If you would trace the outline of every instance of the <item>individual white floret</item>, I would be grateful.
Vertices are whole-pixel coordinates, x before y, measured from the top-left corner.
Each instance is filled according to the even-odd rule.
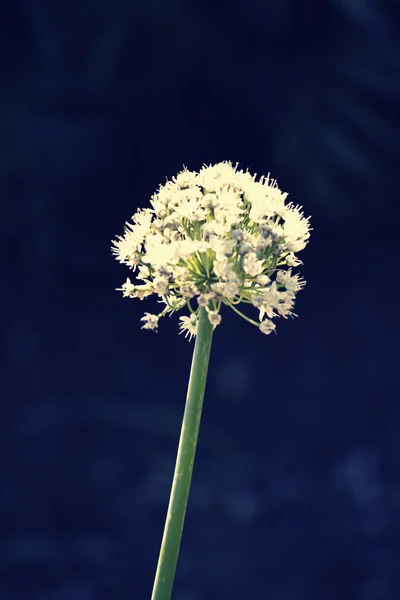
[[[281,297],[279,302],[276,308],[279,315],[285,318],[291,316],[295,316],[292,310],[294,306],[295,298],[295,293],[288,291],[281,293]]]
[[[145,314],[140,320],[144,322],[144,324],[142,327],[142,329],[156,330],[158,326],[159,317],[156,315],[148,313],[145,313]]]
[[[214,330],[220,323],[221,321],[221,315],[217,312],[219,311],[213,311],[208,309],[207,312],[209,321],[213,327]]]
[[[140,265],[138,269],[137,279],[140,280],[148,280],[150,273],[149,268],[145,265]]]
[[[239,295],[240,290],[240,286],[238,281],[228,281],[225,283],[221,282],[222,288],[222,292],[223,296],[229,300],[234,299],[235,297]]]
[[[263,287],[270,283],[271,282],[270,278],[266,275],[265,274],[261,274],[256,277],[256,283]]]
[[[141,235],[136,237],[130,232],[126,232],[124,237],[119,236],[113,242],[112,252],[116,257],[119,262],[128,266],[134,271],[141,261],[141,255],[138,250],[143,242],[143,236]]]
[[[185,332],[185,338],[189,337],[189,341],[191,341],[192,337],[197,335],[198,329],[198,316],[192,313],[190,316],[191,317],[185,316],[178,317],[181,322],[180,325],[181,333]]]
[[[304,280],[301,280],[298,274],[292,275],[291,269],[286,270],[288,271],[279,270],[276,275],[276,281],[281,284],[285,286],[286,290],[290,291],[295,293],[301,290],[305,285]]]
[[[152,285],[133,285],[128,277],[127,280],[121,287],[116,289],[123,292],[123,297],[138,298],[142,300],[153,293]]]
[[[302,264],[303,264],[301,260],[296,257],[293,252],[291,252],[287,254],[284,260],[287,266],[294,267],[298,266]]]
[[[215,237],[210,238],[209,247],[215,252],[216,262],[225,262],[232,254],[236,246],[236,241],[231,239],[223,238],[222,239]]]
[[[271,187],[267,185],[258,184],[254,184],[250,190],[248,195],[251,202],[251,207],[249,215],[251,220],[257,223],[263,222],[266,218],[273,217],[277,215],[281,216],[286,213],[285,200],[287,194],[283,194],[278,187]]]
[[[196,183],[197,178],[198,176],[196,172],[189,171],[186,168],[175,177],[173,179],[181,189],[183,189],[187,188]]]
[[[309,219],[304,218],[303,212],[302,212],[300,207],[290,204],[286,213],[284,216],[284,223],[283,227],[286,244],[287,249],[291,252],[297,252],[304,249],[310,236],[310,230]]]
[[[210,301],[210,297],[209,294],[200,294],[197,298],[198,305],[200,306],[207,307]]]
[[[153,288],[156,293],[160,296],[164,296],[167,295],[169,289],[169,285],[168,280],[166,277],[158,277],[153,280]]]
[[[156,233],[156,234],[147,237],[145,253],[142,258],[142,261],[152,265],[155,270],[166,265],[174,265],[178,263],[179,257],[176,248],[177,248],[176,243],[167,243],[165,239],[161,235]]]
[[[190,283],[192,284],[184,284],[180,289],[180,291],[183,297],[187,298],[191,298],[195,297],[198,292],[197,288],[194,284]]]
[[[235,170],[229,162],[224,162],[211,166],[204,165],[200,171],[197,179],[198,185],[200,185],[208,192],[214,192],[225,184],[228,185],[234,176]]]
[[[117,290],[121,290],[123,293],[123,297],[135,297],[135,285],[132,284],[130,278],[127,278],[126,283],[122,284],[121,288],[117,288]]]
[[[262,260],[258,260],[255,252],[249,252],[244,258],[243,263],[243,267],[246,274],[253,276],[257,276],[262,274],[264,261]]]
[[[242,203],[236,192],[233,189],[225,188],[218,193],[218,202],[214,210],[214,217],[217,222],[226,225],[230,228],[239,225],[243,215],[244,211],[242,207]]]
[[[269,319],[264,319],[264,320],[260,322],[260,324],[259,328],[261,332],[267,335],[268,335],[273,331],[275,331],[276,327],[275,323],[274,323]]]

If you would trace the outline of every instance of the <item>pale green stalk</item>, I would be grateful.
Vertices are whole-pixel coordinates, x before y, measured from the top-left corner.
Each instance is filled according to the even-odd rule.
[[[197,443],[208,368],[213,330],[208,318],[205,308],[201,307],[189,381],[186,403],[182,424],[177,456],[169,504],[151,600],[170,600],[178,558],[191,481]]]

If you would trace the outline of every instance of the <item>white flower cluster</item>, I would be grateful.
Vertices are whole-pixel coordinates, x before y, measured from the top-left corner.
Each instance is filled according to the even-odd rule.
[[[274,316],[291,317],[296,294],[306,283],[297,275],[292,275],[292,268],[303,263],[294,255],[306,247],[310,234],[309,218],[304,218],[301,207],[285,202],[287,195],[278,188],[275,180],[263,177],[259,181],[247,171],[238,170],[228,161],[211,166],[203,166],[199,173],[184,170],[160,188],[151,198],[152,208],[140,209],[132,216],[132,223],[126,223],[124,234],[113,241],[112,251],[119,261],[138,271],[136,278],[142,283],[136,285],[128,278],[120,289],[125,297],[142,299],[155,293],[166,306],[158,315],[144,313],[143,328],[156,330],[160,317],[187,306],[191,315],[180,317],[180,328],[190,339],[197,334],[199,306],[205,306],[214,329],[221,321],[220,309],[223,303],[267,334],[275,330]],[[238,303],[251,304],[259,311],[259,322],[254,321],[237,309]]]

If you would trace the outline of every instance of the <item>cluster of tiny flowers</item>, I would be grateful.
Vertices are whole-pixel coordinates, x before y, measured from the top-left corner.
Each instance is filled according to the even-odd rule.
[[[286,202],[287,195],[279,189],[275,180],[263,176],[256,182],[256,176],[238,169],[228,161],[211,166],[205,166],[197,173],[185,169],[161,187],[151,198],[151,208],[139,209],[125,227],[124,234],[113,241],[112,251],[120,262],[129,266],[140,283],[134,283],[128,278],[120,289],[125,297],[142,299],[155,293],[166,307],[158,315],[147,313],[142,318],[144,329],[157,330],[159,318],[188,306],[190,316],[180,316],[180,329],[190,341],[197,333],[200,306],[205,308],[213,328],[221,323],[220,308],[224,303],[267,335],[276,329],[274,317],[297,316],[292,312],[296,294],[306,283],[296,274],[292,274],[292,268],[302,264],[295,254],[305,248],[310,236],[309,218],[305,218],[300,207]],[[259,322],[244,315],[237,307],[240,303],[253,305],[259,312]]]

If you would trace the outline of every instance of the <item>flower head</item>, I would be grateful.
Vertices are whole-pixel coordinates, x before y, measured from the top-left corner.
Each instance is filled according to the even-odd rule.
[[[292,310],[297,292],[306,284],[298,275],[292,275],[292,268],[302,263],[294,254],[305,248],[309,240],[311,228],[300,207],[291,203],[286,204],[287,195],[279,189],[275,180],[262,176],[259,181],[247,171],[238,170],[229,161],[210,166],[204,165],[198,173],[184,170],[160,187],[150,200],[151,208],[139,209],[125,227],[124,235],[113,241],[112,251],[120,262],[129,266],[133,272],[138,269],[137,280],[143,283],[135,285],[129,279],[119,288],[125,297],[142,299],[154,293],[166,307],[157,316],[145,312],[143,328],[156,330],[161,317],[187,306],[192,314],[180,318],[180,328],[190,339],[197,334],[198,314],[201,305],[206,308],[209,320],[214,329],[221,321],[220,309],[224,303],[267,335],[277,327],[271,320],[278,316],[295,316]],[[259,322],[252,320],[238,310],[238,303],[253,305],[259,312]]]

